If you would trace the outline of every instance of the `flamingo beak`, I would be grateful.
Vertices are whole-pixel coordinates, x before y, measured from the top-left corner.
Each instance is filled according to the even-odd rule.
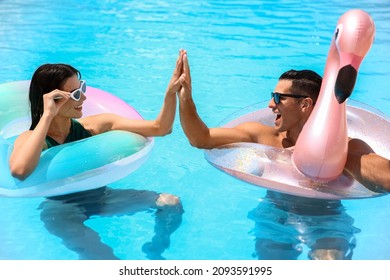
[[[356,69],[350,64],[343,66],[338,72],[337,78],[335,84],[334,93],[335,91],[335,96],[339,104],[341,104],[351,95],[355,85],[357,77],[357,69]]]

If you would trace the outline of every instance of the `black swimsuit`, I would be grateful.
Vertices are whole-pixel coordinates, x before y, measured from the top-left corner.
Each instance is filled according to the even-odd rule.
[[[64,142],[67,143],[87,138],[93,135],[87,130],[77,121],[71,118],[71,126],[70,131]],[[73,200],[77,200],[85,194],[92,194],[100,196],[104,193],[106,187],[102,187],[97,189],[80,192],[72,194],[62,195],[49,197],[50,199],[57,200],[64,200],[67,202],[72,202]],[[60,145],[59,143],[49,136],[47,136],[45,140],[48,147],[49,148]]]
[[[71,119],[71,126],[70,131],[64,142],[65,143],[67,143],[79,140],[90,137],[93,135],[87,130],[77,121],[73,119]],[[45,140],[48,147],[49,148],[53,147],[54,146],[60,145],[59,143],[49,136],[48,137],[47,135]]]

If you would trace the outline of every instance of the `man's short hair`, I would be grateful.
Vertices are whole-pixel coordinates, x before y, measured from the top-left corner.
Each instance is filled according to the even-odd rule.
[[[299,95],[308,95],[313,101],[315,105],[321,88],[322,81],[322,77],[315,72],[311,70],[295,70],[291,69],[291,70],[284,72],[279,78],[279,80],[291,80],[292,82],[291,93]]]

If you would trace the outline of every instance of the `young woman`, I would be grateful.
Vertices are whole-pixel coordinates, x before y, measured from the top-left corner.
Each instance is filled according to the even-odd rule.
[[[175,69],[171,80],[166,91],[165,99],[158,117],[154,120],[132,120],[113,114],[100,114],[82,118],[82,106],[86,99],[85,92],[86,86],[85,81],[80,80],[81,75],[78,70],[69,65],[63,64],[46,64],[39,67],[35,72],[31,80],[29,94],[32,122],[30,130],[23,133],[16,139],[10,159],[10,168],[13,176],[23,180],[35,169],[39,162],[41,151],[52,146],[78,140],[112,130],[123,130],[137,133],[146,137],[151,136],[163,136],[171,132],[176,110],[176,93],[180,87],[179,79],[182,71],[182,61],[185,50],[180,50]]]
[[[179,80],[182,73],[184,50],[180,50],[175,69],[167,88],[165,98],[160,112],[156,120],[132,120],[113,114],[100,114],[82,118],[82,104],[87,101],[85,96],[86,84],[81,78],[80,72],[72,66],[64,64],[46,64],[39,67],[32,76],[29,94],[32,122],[30,129],[22,134],[16,139],[10,159],[10,167],[12,175],[22,180],[28,177],[38,165],[42,151],[53,146],[78,140],[112,130],[124,130],[137,133],[146,137],[153,136],[163,136],[171,132],[176,110],[176,94],[181,88]],[[41,211],[41,219],[48,231],[62,239],[62,243],[69,249],[77,253],[80,259],[117,259],[114,249],[103,243],[98,233],[86,225],[85,221],[92,216],[117,216],[132,215],[138,212],[156,210],[154,215],[155,219],[154,235],[150,242],[145,242],[142,249],[148,259],[163,259],[161,255],[170,244],[170,236],[181,224],[183,210],[179,197],[169,194],[146,190],[138,190],[141,186],[137,186],[137,190],[127,188],[121,189],[113,189],[103,186],[97,189],[70,194],[47,198],[40,206]]]

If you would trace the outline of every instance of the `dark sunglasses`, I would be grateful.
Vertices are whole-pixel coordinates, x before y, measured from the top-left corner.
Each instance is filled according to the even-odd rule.
[[[275,104],[279,104],[281,102],[280,99],[281,95],[283,97],[302,98],[306,98],[310,96],[304,95],[287,94],[286,94],[275,92],[271,92],[271,97],[272,99],[273,97]]]

